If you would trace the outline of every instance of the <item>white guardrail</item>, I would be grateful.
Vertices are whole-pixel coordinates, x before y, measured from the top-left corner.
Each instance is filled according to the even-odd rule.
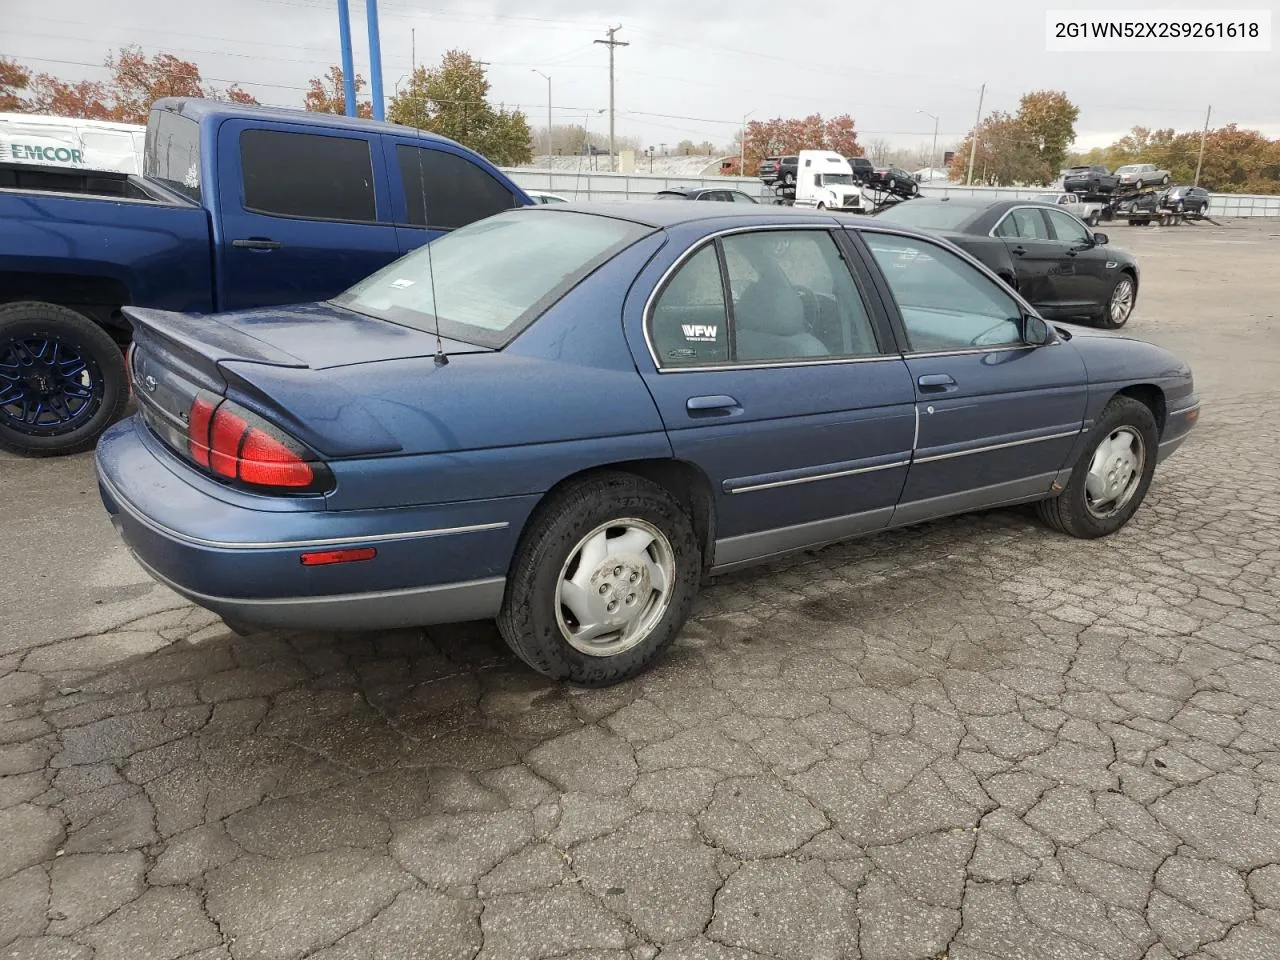
[[[724,177],[676,177],[640,174],[626,174],[592,171],[570,172],[531,168],[508,168],[504,171],[524,189],[554,193],[572,201],[631,201],[651,199],[659,190],[677,188],[715,188],[739,190],[761,200],[773,200],[773,191],[756,178]],[[1211,194],[1209,216],[1230,217],[1280,217],[1280,195]],[[920,189],[923,196],[982,196],[991,199],[1026,199],[1049,191],[1054,188],[1011,188],[934,184],[924,183]]]

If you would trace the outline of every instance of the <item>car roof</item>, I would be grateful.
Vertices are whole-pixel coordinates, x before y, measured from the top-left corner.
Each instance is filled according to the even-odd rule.
[[[381,133],[458,146],[455,141],[439,135],[398,124],[336,114],[321,113],[278,107],[267,107],[196,98],[162,98],[153,104],[152,109],[170,111],[198,122],[207,119],[219,120],[249,118],[368,133]]]
[[[876,219],[854,214],[841,214],[767,203],[749,204],[711,203],[672,204],[658,201],[611,202],[559,204],[553,207],[539,206],[517,208],[513,213],[520,216],[530,212],[541,214],[584,213],[624,220],[655,228],[667,228],[690,223],[716,221],[731,227],[739,223],[746,228],[754,224],[786,223],[833,225],[837,222],[849,226],[876,225]],[[890,224],[886,221],[882,224],[896,232],[929,236],[928,232],[897,224]]]

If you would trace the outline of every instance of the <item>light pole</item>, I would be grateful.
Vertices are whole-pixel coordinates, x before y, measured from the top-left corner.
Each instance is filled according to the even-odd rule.
[[[747,118],[757,111],[758,107],[752,110],[743,115],[740,146],[740,153],[739,176],[743,177],[747,176],[745,172],[745,151]]]
[[[552,106],[551,77],[536,68],[531,71],[543,77],[547,82],[547,87],[548,91],[547,96],[548,100],[547,109],[547,144],[548,164],[549,168],[553,166],[551,156],[553,152],[552,141]]]
[[[923,110],[916,110],[917,113],[934,119],[934,127],[933,140],[930,155],[930,164],[929,179],[932,180],[936,166],[936,148],[939,124],[939,117]]]

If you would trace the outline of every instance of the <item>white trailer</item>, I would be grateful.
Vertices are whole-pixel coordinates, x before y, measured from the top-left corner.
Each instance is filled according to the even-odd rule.
[[[0,163],[38,164],[69,168],[137,174],[142,173],[146,126],[112,122],[16,113],[0,113]]]

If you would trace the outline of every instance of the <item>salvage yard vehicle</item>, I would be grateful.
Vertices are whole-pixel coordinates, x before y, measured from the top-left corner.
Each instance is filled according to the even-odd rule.
[[[1184,442],[1198,415],[1191,370],[1163,348],[1083,328],[1051,325],[980,262],[943,239],[879,220],[761,205],[641,203],[523,207],[460,229],[384,268],[328,302],[202,317],[131,307],[139,412],[106,432],[95,455],[102,500],[121,536],[148,572],[234,626],[361,630],[495,617],[511,648],[536,671],[584,685],[608,685],[635,675],[659,657],[681,630],[703,577],[851,537],[972,510],[1034,501],[1047,524],[1078,538],[1101,538],[1123,527],[1142,503],[1157,464]]]
[[[982,261],[1047,318],[1086,318],[1112,330],[1125,325],[1135,307],[1139,278],[1138,265],[1131,255],[1110,246],[1107,235],[1094,232],[1060,206],[1031,201],[1011,200],[992,201],[979,198],[919,198],[888,208],[877,215],[877,220],[935,231]]]
[[[805,207],[862,213],[869,206],[847,160],[837,152],[813,150],[800,152],[798,156],[798,177],[795,190],[794,206]]]
[[[767,185],[781,184],[789,186],[795,185],[798,163],[798,156],[767,157],[761,164],[758,171],[758,177]]]
[[[919,184],[909,172],[895,166],[889,166],[874,169],[866,180],[867,185],[904,198],[914,197],[919,191]]]
[[[1208,212],[1211,196],[1206,189],[1189,185],[1179,185],[1168,188],[1163,197],[1163,203],[1171,209],[1179,213],[1198,214],[1204,215]]]
[[[1113,193],[1118,187],[1120,178],[1109,171],[1107,167],[1102,165],[1079,165],[1068,168],[1063,175],[1063,189],[1069,192],[1093,196]]]
[[[1119,182],[1118,189],[1127,189],[1138,190],[1155,185],[1167,185],[1171,178],[1169,171],[1159,168],[1153,164],[1132,164],[1119,167],[1115,172]]]
[[[745,203],[758,203],[755,199],[740,191],[721,188],[694,188],[688,189],[672,188],[660,191],[655,195],[657,199],[666,200],[680,200],[711,201]]]
[[[1093,226],[1097,225],[1104,215],[1110,215],[1106,204],[1082,200],[1078,194],[1071,192],[1038,194],[1034,199],[1037,201],[1061,206],[1067,209],[1074,215],[1088,225]]]
[[[27,455],[58,455],[89,449],[127,403],[129,389],[122,353],[132,334],[123,307],[142,306],[202,313],[309,301],[334,295],[402,254],[447,230],[530,201],[523,191],[479,155],[451,141],[405,127],[331,115],[190,99],[157,101],[147,127],[144,176],[27,165],[0,165],[0,334],[0,448]]]

